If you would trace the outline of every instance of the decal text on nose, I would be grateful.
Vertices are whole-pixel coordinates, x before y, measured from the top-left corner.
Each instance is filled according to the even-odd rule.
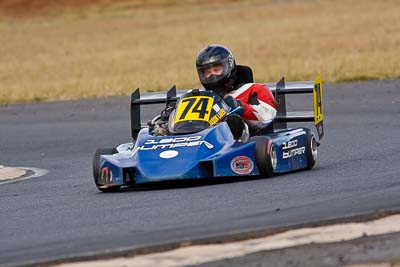
[[[181,147],[194,147],[204,145],[209,149],[211,149],[215,147],[210,143],[204,140],[201,140],[202,136],[191,136],[189,137],[166,138],[158,139],[148,139],[143,145],[139,147],[139,150],[148,150],[167,149],[171,149]]]

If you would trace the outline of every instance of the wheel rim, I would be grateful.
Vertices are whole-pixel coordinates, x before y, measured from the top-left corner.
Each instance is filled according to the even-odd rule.
[[[272,144],[271,146],[270,153],[270,157],[273,170],[275,170],[277,165],[277,157],[275,145]]]
[[[311,152],[314,162],[315,160],[316,162],[318,154],[317,147],[317,142],[314,136],[313,137],[312,135],[310,144]]]

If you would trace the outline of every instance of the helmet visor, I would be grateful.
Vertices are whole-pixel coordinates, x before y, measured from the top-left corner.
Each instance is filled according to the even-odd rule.
[[[223,60],[216,62],[207,64],[200,66],[197,67],[198,74],[201,82],[204,84],[212,84],[221,80],[225,78],[229,75],[230,71],[230,65],[228,60]]]

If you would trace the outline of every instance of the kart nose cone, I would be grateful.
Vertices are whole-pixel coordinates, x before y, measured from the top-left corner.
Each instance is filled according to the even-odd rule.
[[[189,156],[183,156],[181,151],[173,150],[166,150],[158,153],[157,157],[149,159],[145,161],[140,161],[140,164],[137,165],[137,173],[135,179],[137,183],[146,182],[169,180],[181,179],[190,178],[199,178],[205,176],[200,166],[198,159],[195,155]]]

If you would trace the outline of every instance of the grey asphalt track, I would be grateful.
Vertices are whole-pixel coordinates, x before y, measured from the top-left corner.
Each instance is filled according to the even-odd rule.
[[[113,146],[129,141],[129,97],[47,103],[23,104],[0,107],[0,165],[43,168],[51,171],[48,175],[11,184],[0,185],[0,266],[10,266],[66,257],[93,252],[108,251],[128,247],[132,248],[264,228],[266,229],[387,210],[400,210],[400,80],[378,81],[332,84],[326,85],[324,93],[325,115],[325,136],[319,151],[319,161],[312,171],[298,172],[273,178],[157,190],[143,190],[109,194],[98,192],[93,183],[91,173],[91,159],[96,148]],[[289,109],[296,110],[304,106],[303,99],[289,98]],[[146,108],[146,120],[153,115],[155,109]]]

